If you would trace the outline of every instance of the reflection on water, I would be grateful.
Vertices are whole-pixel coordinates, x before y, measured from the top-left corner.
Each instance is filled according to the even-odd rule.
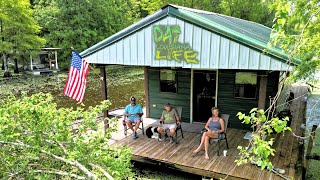
[[[54,97],[58,107],[76,107],[80,105],[74,100],[68,97],[64,96],[63,90],[68,73],[69,72],[60,72],[59,74],[36,76],[25,74],[21,74],[13,78],[0,80],[0,95],[3,96],[7,92],[12,92],[19,95],[22,91],[26,91],[30,94],[41,92],[46,93],[51,93]],[[130,96],[134,96],[137,98],[137,102],[144,106],[144,91],[143,68],[139,67],[129,67],[112,65],[106,68],[107,78],[108,97],[112,104],[110,109],[113,109],[123,107],[129,103]],[[87,86],[83,104],[87,107],[97,105],[102,99],[101,86],[99,74],[99,69],[90,70],[87,80]]]

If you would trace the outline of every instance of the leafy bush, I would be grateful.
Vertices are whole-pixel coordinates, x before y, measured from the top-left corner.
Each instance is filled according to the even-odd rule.
[[[110,147],[107,143],[107,139],[110,138],[110,133],[116,130],[115,124],[117,119],[109,119],[110,127],[105,134],[98,130],[97,115],[103,111],[108,109],[110,102],[105,100],[99,105],[95,107],[90,107],[86,112],[81,106],[75,110],[71,108],[57,108],[57,105],[53,102],[53,98],[50,94],[36,93],[29,98],[24,92],[20,98],[18,98],[11,94],[4,98],[0,102],[0,177],[6,179],[42,179],[69,178],[83,179],[87,178],[92,179],[119,179],[132,176],[129,149],[125,147],[121,149],[117,149]]]
[[[261,167],[262,170],[266,168],[270,170],[273,168],[272,163],[269,158],[270,156],[274,156],[275,151],[272,147],[275,138],[269,138],[271,139],[265,138],[273,132],[278,133],[283,133],[286,131],[291,131],[291,127],[287,127],[287,123],[289,119],[288,117],[281,119],[277,118],[279,117],[268,119],[263,109],[254,108],[250,111],[250,115],[246,116],[246,115],[240,112],[237,115],[242,122],[246,124],[251,124],[252,130],[253,128],[252,137],[250,140],[250,146],[246,147],[239,146],[238,148],[240,151],[240,158],[236,160],[237,165],[239,165],[247,163],[251,163],[256,164]]]

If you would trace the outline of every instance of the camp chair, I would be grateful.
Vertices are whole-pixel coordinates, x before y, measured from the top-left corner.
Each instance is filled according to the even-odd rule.
[[[181,124],[182,107],[175,107],[176,110],[178,114],[180,120],[180,124],[177,124],[177,127],[175,131],[175,136],[174,140],[177,145],[178,142],[178,131],[180,130],[182,138],[184,138],[183,133],[182,127]],[[160,123],[162,123],[161,120]],[[167,132],[166,133],[167,135]]]
[[[178,114],[180,121],[179,125],[178,123],[177,126],[177,127],[175,131],[175,141],[176,145],[178,142],[178,138],[177,137],[179,136],[177,136],[179,129],[181,133],[181,137],[184,138],[183,133],[182,127],[181,124],[182,107],[177,107],[175,108]]]
[[[140,129],[141,130],[143,135],[145,134],[144,131],[143,116],[142,118],[143,115],[140,116],[140,122],[141,120],[140,125],[138,129]],[[124,129],[124,135],[127,136],[127,132],[129,128],[128,128],[127,124],[125,124]],[[123,124],[124,123],[126,123],[126,118],[128,117],[124,116]],[[137,123],[132,122],[132,127],[134,128],[136,124]]]
[[[220,141],[225,140],[226,142],[227,149],[229,149],[228,145],[227,136],[227,130],[228,122],[230,115],[226,114],[221,114],[221,118],[224,120],[225,126],[225,130],[222,134],[221,132],[221,139],[215,138],[210,138],[210,139],[209,143],[212,144],[212,142],[218,142],[218,148],[217,153],[219,157],[220,154],[220,150],[221,144],[220,146]],[[201,134],[202,134],[208,130],[204,128],[203,130],[202,128]],[[200,136],[200,140],[201,142],[202,135]]]

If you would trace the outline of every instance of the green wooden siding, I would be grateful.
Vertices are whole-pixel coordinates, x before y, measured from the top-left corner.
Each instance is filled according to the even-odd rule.
[[[168,93],[160,92],[160,77],[159,68],[148,68],[149,81],[149,96],[150,118],[160,118],[165,104],[168,103],[172,104],[173,107],[178,106],[182,106],[182,122],[190,122],[190,85],[191,69],[177,69],[177,75],[176,73],[177,81],[177,93]]]
[[[240,112],[248,114],[251,109],[258,106],[259,87],[260,83],[260,79],[258,76],[257,87],[257,99],[248,99],[234,98],[235,73],[240,71],[230,70],[220,70],[219,73],[218,97],[218,106],[221,113],[230,114],[229,123],[229,127],[244,129],[250,128],[250,126],[242,124],[240,120],[236,116],[238,112]],[[268,74],[267,93],[266,104],[266,108],[269,104],[269,96],[274,96],[277,90],[279,77],[279,72],[273,72]],[[267,74],[263,71],[258,71],[258,75],[261,74]]]
[[[177,93],[166,93],[160,92],[160,77],[159,68],[148,68],[149,81],[149,96],[150,118],[160,118],[161,114],[164,109],[164,104],[169,102],[174,106],[179,106],[183,107],[182,118],[182,122],[190,122],[190,85],[191,69],[177,69],[177,87],[178,85]],[[251,127],[243,124],[238,119],[236,115],[238,112],[242,112],[248,114],[251,109],[258,106],[259,86],[260,79],[258,76],[257,87],[257,99],[248,99],[234,98],[235,73],[240,71],[232,70],[219,70],[218,98],[218,105],[221,113],[230,114],[229,126],[234,128],[247,129]],[[266,107],[270,106],[269,105],[269,96],[274,96],[278,88],[279,72],[273,72],[268,74],[267,94],[266,101]],[[264,71],[258,71],[258,75],[265,74],[267,73]]]

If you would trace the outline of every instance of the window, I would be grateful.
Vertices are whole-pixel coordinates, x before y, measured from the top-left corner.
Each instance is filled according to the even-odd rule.
[[[245,98],[254,99],[256,98],[257,88],[257,75],[256,73],[246,72],[237,72],[236,75],[235,80],[235,84],[234,97],[239,98]]]
[[[177,87],[176,76],[176,72],[175,70],[165,69],[161,69],[160,72],[160,91],[162,92],[166,92],[177,93]]]

